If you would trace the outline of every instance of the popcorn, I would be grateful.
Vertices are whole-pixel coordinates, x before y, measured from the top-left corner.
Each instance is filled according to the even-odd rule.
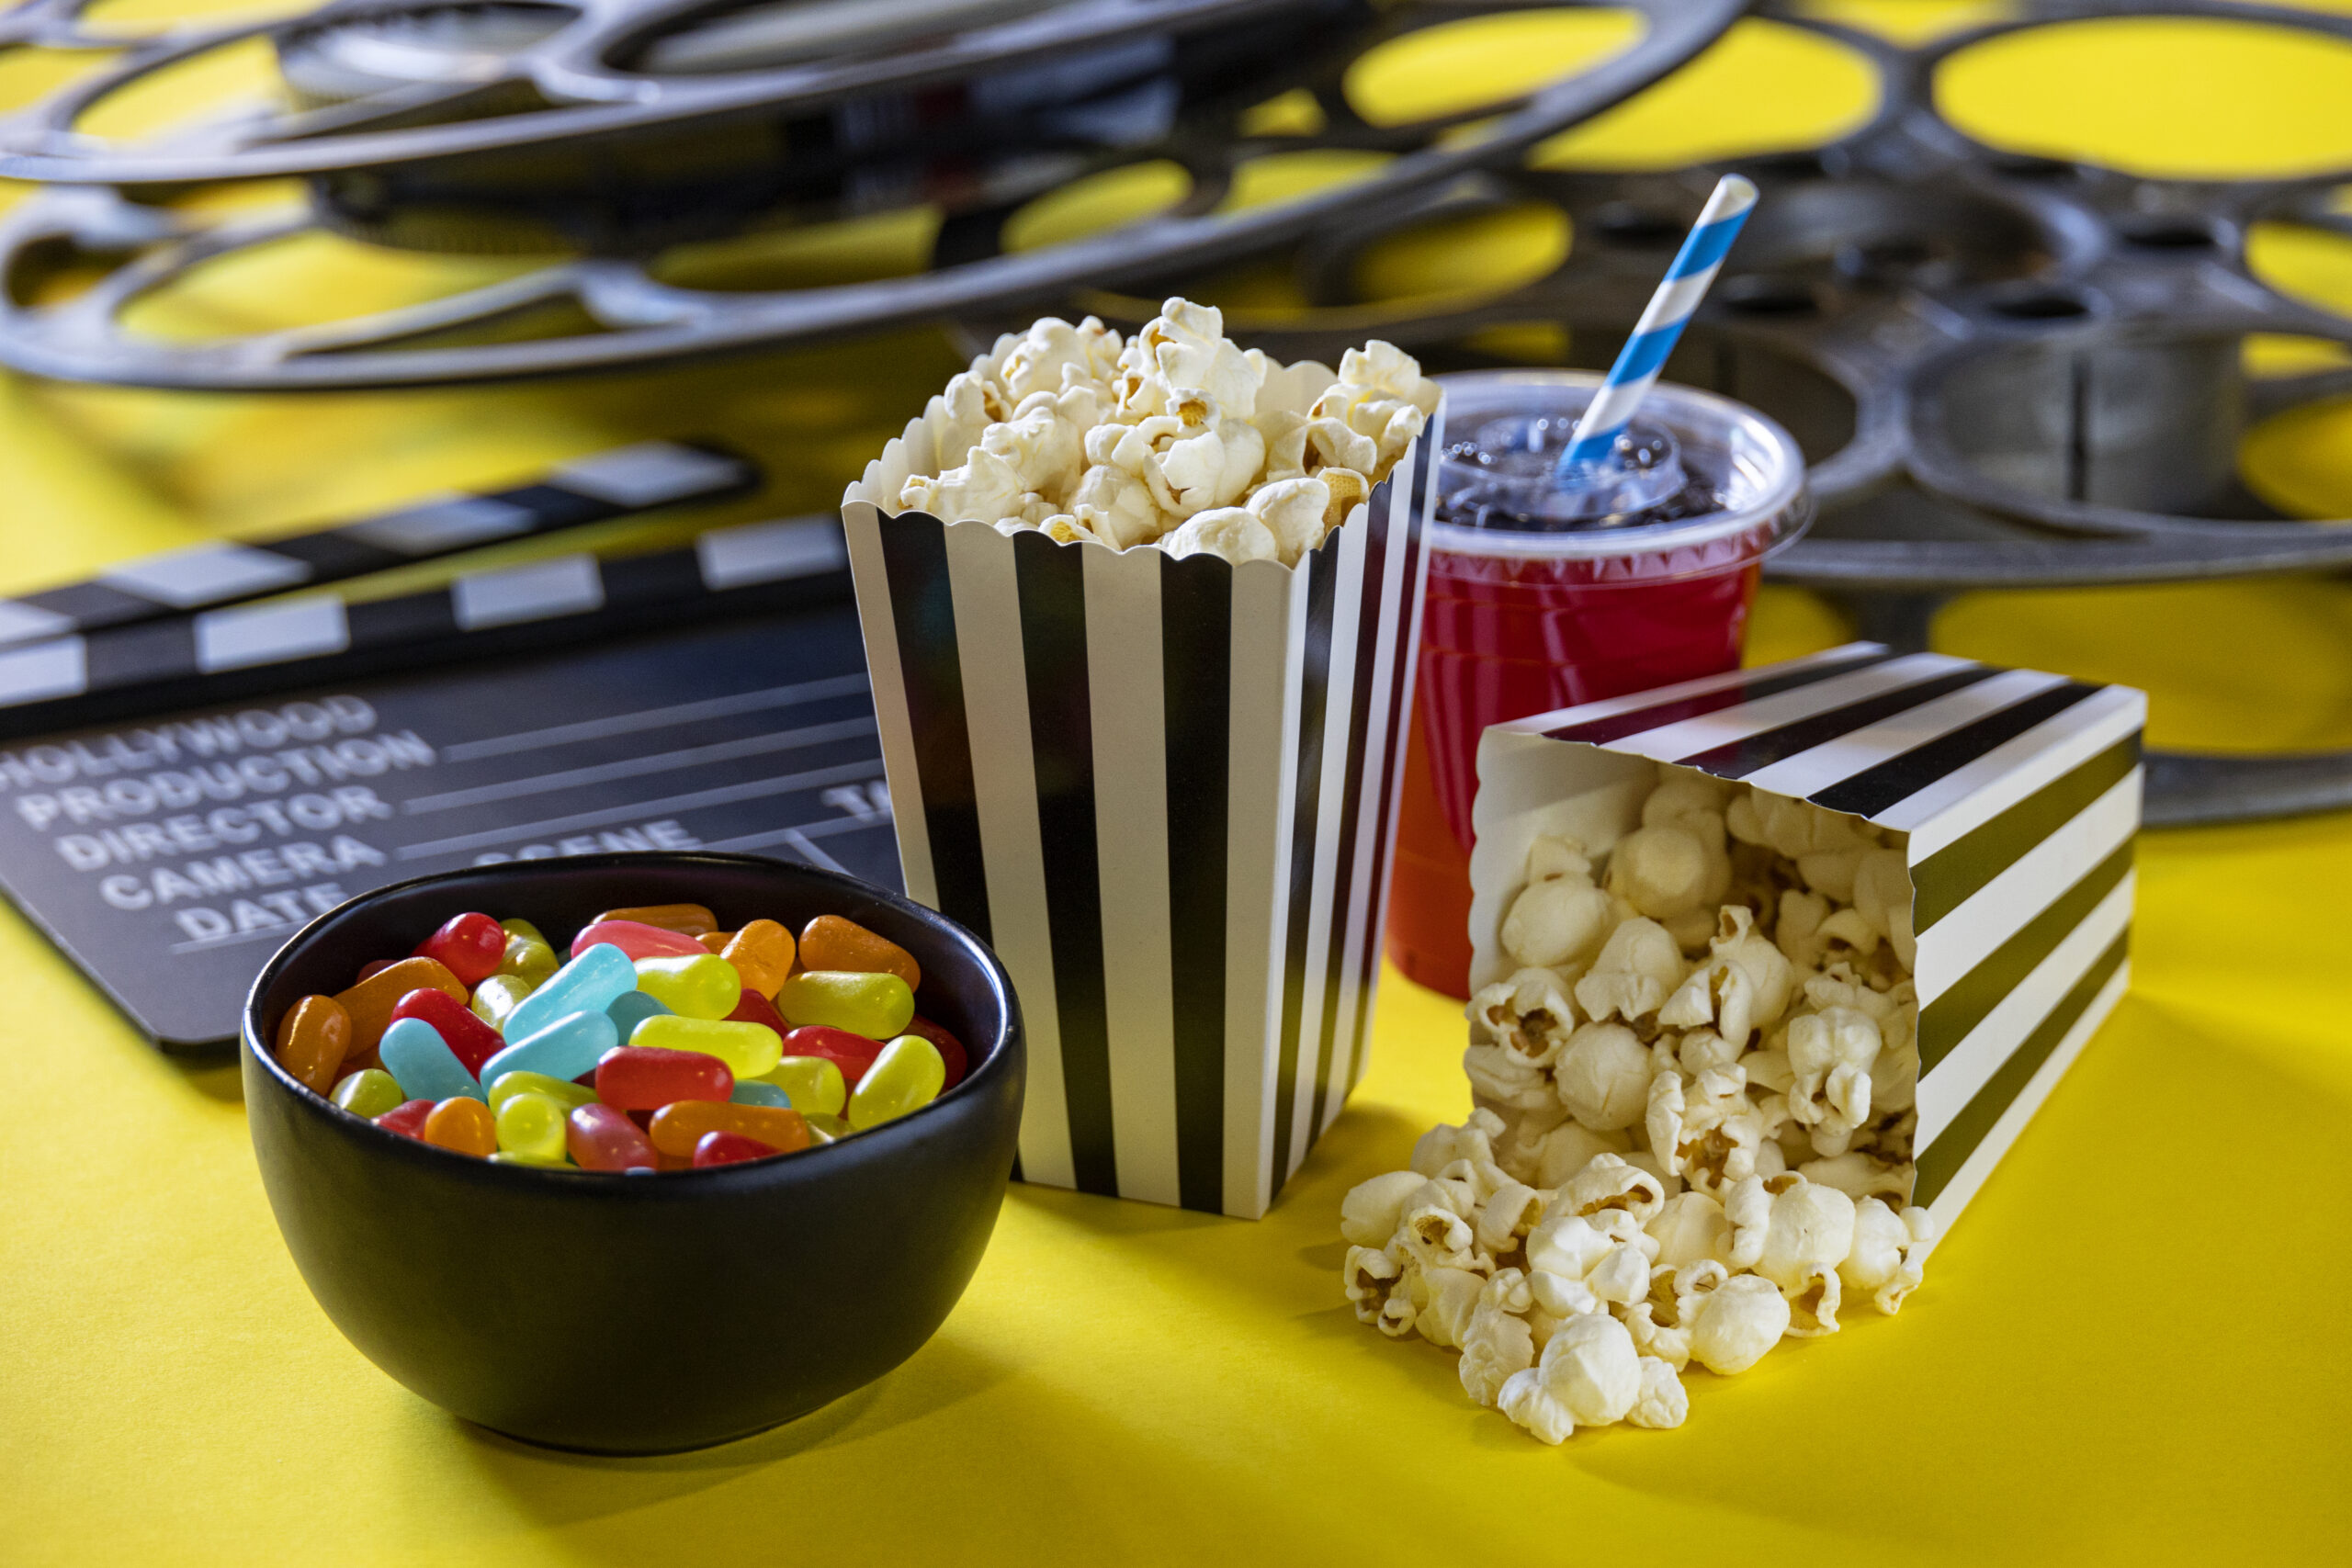
[[[1690,1358],[1718,1375],[1735,1375],[1754,1366],[1785,1335],[1791,1320],[1790,1306],[1771,1282],[1753,1275],[1736,1275],[1702,1297],[1692,1326]]]
[[[1386,1247],[1402,1219],[1406,1206],[1428,1182],[1419,1172],[1408,1170],[1378,1176],[1352,1189],[1342,1201],[1341,1232],[1344,1238],[1360,1248]]]
[[[1411,357],[1384,343],[1349,353],[1339,373],[1311,360],[1286,367],[1225,339],[1220,311],[1177,298],[1128,342],[1091,316],[1077,324],[1045,317],[1018,336],[1007,335],[933,398],[887,476],[899,506],[956,520],[986,520],[1008,534],[1035,527],[1061,543],[1099,543],[1116,550],[1155,544],[1178,556],[1210,554],[1238,565],[1266,558],[1294,567],[1352,514],[1419,434],[1440,394]]]
[[[1684,981],[1684,966],[1678,942],[1654,919],[1636,918],[1621,921],[1611,933],[1589,972],[1576,983],[1574,997],[1589,1017],[1599,1021],[1617,1015],[1631,1022],[1654,1015]]]
[[[1349,1298],[1363,1321],[1461,1348],[1464,1390],[1548,1443],[1616,1420],[1668,1428],[1687,1418],[1686,1368],[1736,1376],[1784,1339],[1832,1336],[1853,1310],[1894,1314],[1920,1282],[1935,1227],[1909,1201],[1919,1059],[1909,874],[1901,847],[1841,813],[1670,769],[1639,805],[1639,820],[1602,852],[1566,834],[1536,838],[1498,934],[1515,972],[1473,997],[1464,1065],[1476,1108],[1464,1125],[1433,1129],[1415,1149],[1412,1170],[1364,1182],[1342,1204]],[[1366,441],[1378,418],[1377,368],[1357,362],[1319,392],[1299,429],[1332,417]]]

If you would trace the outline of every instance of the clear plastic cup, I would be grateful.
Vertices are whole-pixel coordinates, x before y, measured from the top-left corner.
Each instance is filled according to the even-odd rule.
[[[1497,498],[1491,472],[1450,456],[1440,459],[1414,721],[1403,788],[1386,943],[1391,957],[1411,979],[1455,996],[1468,995],[1471,818],[1478,741],[1488,725],[1736,669],[1762,561],[1800,535],[1813,517],[1803,456],[1779,423],[1732,399],[1661,382],[1644,400],[1634,434],[1667,434],[1695,490],[1649,511],[1551,525]],[[1602,380],[1598,373],[1564,370],[1446,375],[1448,439],[1460,444],[1511,417],[1571,424]]]

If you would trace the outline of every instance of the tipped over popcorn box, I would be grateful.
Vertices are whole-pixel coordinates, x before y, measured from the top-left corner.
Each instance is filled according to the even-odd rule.
[[[1341,1203],[1342,1290],[1362,1323],[1456,1350],[1464,1392],[1548,1444],[1587,1427],[1681,1425],[1688,1376],[1745,1373],[1784,1340],[1830,1337],[1859,1314],[1895,1314],[1922,1282],[1929,1251],[2125,988],[2145,700],[2138,692],[1859,643],[1806,660],[1679,684],[1487,728],[1481,741],[1472,874],[1471,1116],[1422,1136],[1408,1168],[1361,1181]]]
[[[1473,864],[1474,988],[1492,986],[1521,968],[1505,927],[1531,880],[1531,853],[1541,840],[1570,840],[1595,859],[1616,851],[1607,886],[1645,911],[1677,907],[1658,887],[1685,873],[1668,855],[1648,866],[1634,834],[1672,818],[1675,780],[1695,781],[1727,822],[1729,857],[1775,855],[1777,870],[1735,869],[1757,921],[1804,976],[1838,972],[1892,1002],[1879,1061],[1838,1063],[1844,1041],[1791,1023],[1786,1053],[1821,1083],[1783,1086],[1814,1157],[1884,1168],[1866,1181],[1947,1223],[1970,1199],[2128,985],[2133,843],[2141,815],[2143,694],[1928,653],[1897,656],[1874,644],[1855,644],[1813,657],[1555,712],[1488,729],[1481,744]],[[1853,1118],[1835,1109],[1840,1068],[1861,1095]],[[1592,983],[1611,956],[1604,950],[1577,985]],[[1718,898],[1695,913],[1714,929]],[[1693,969],[1675,953],[1677,986]],[[1784,1168],[1809,1168],[1796,1145]]]
[[[1037,1182],[1253,1218],[1262,1213],[1361,1076],[1376,979],[1426,561],[1423,542],[1440,398],[1409,358],[1383,344],[1350,353],[1340,367],[1277,365],[1223,340],[1217,312],[1175,300],[1128,344],[1096,322],[1042,321],[973,362],[844,494],[843,513],[908,892],[988,940],[1017,986],[1030,1051],[1017,1176]]]

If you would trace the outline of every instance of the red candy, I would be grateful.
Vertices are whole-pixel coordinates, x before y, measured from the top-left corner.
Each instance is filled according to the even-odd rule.
[[[727,1021],[744,1021],[759,1023],[784,1036],[792,1032],[792,1026],[782,1018],[771,1000],[746,984],[743,987],[736,1008],[727,1017]]]
[[[634,962],[650,958],[668,956],[698,957],[709,951],[697,939],[649,924],[628,920],[605,920],[583,928],[573,940],[569,954],[575,959],[591,947],[602,943],[617,946]]]
[[[375,1124],[411,1138],[422,1139],[425,1122],[435,1107],[435,1102],[428,1100],[412,1100],[376,1118]]]
[[[367,980],[401,961],[393,959],[377,959],[363,964],[358,972],[355,984]]]
[[[458,981],[470,988],[498,970],[509,936],[498,921],[488,915],[476,912],[458,915],[443,925],[415,949],[412,955],[431,958],[442,964]]]
[[[503,1037],[462,1003],[437,990],[422,987],[405,994],[390,1010],[391,1021],[416,1017],[431,1026],[469,1072],[478,1076],[486,1062],[507,1044]]]
[[[779,1152],[767,1145],[745,1135],[724,1130],[713,1130],[698,1140],[692,1159],[693,1168],[702,1168],[769,1157]]]
[[[590,1103],[574,1108],[567,1121],[566,1138],[568,1154],[581,1168],[603,1171],[620,1171],[635,1168],[658,1168],[658,1156],[641,1130],[623,1112],[605,1104]]]
[[[724,1062],[698,1052],[622,1046],[606,1053],[596,1069],[595,1087],[599,1101],[618,1111],[656,1110],[683,1100],[729,1100],[735,1079]]]
[[[962,1043],[951,1032],[918,1014],[910,1022],[905,1032],[931,1042],[939,1051],[945,1067],[945,1075],[941,1092],[953,1088],[963,1079],[967,1070],[967,1055]]]
[[[884,1043],[838,1028],[812,1025],[790,1030],[785,1036],[783,1053],[786,1056],[818,1056],[831,1059],[838,1065],[849,1088],[854,1088],[882,1050]]]

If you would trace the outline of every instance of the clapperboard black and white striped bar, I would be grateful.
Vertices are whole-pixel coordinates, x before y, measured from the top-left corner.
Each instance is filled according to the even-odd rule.
[[[0,649],[0,737],[29,735],[129,713],[262,691],[295,679],[320,682],[430,661],[494,656],[578,637],[610,635],[710,614],[731,614],[808,580],[842,573],[847,566],[839,521],[823,515],[713,528],[683,547],[612,559],[579,553],[458,576],[445,587],[397,597],[351,602],[334,592],[308,592]]]
[[[712,502],[749,492],[759,479],[758,468],[740,456],[701,445],[653,441],[593,455],[557,467],[529,482],[492,491],[433,497],[392,512],[328,528],[259,543],[215,542],[153,555],[116,566],[96,579],[0,600],[0,646],[39,641],[51,647],[52,660],[74,636],[342,581],[481,546],[601,522],[662,506]]]
[[[881,513],[878,474],[922,461],[896,443],[843,501],[852,564],[908,892],[977,931],[1008,964],[1022,1000],[1030,1058],[1018,1174],[1031,1181],[1257,1218],[1340,1109],[1363,1054],[1374,994],[1425,565],[1428,457],[1442,414],[1356,514],[1296,567],[1057,543],[1033,530],[1007,537],[985,523]]]
[[[1875,644],[1855,644],[1805,659],[1558,711],[1489,729],[1481,746],[1473,863],[1474,987],[1503,976],[1510,965],[1498,948],[1501,919],[1522,883],[1527,847],[1542,832],[1572,831],[1598,850],[1632,827],[1657,762],[1691,769],[1862,818],[1905,835],[1913,881],[1921,1064],[1913,1197],[1947,1224],[1965,1204],[2126,988],[2146,699],[2140,692],[1928,653],[1896,655]]]

